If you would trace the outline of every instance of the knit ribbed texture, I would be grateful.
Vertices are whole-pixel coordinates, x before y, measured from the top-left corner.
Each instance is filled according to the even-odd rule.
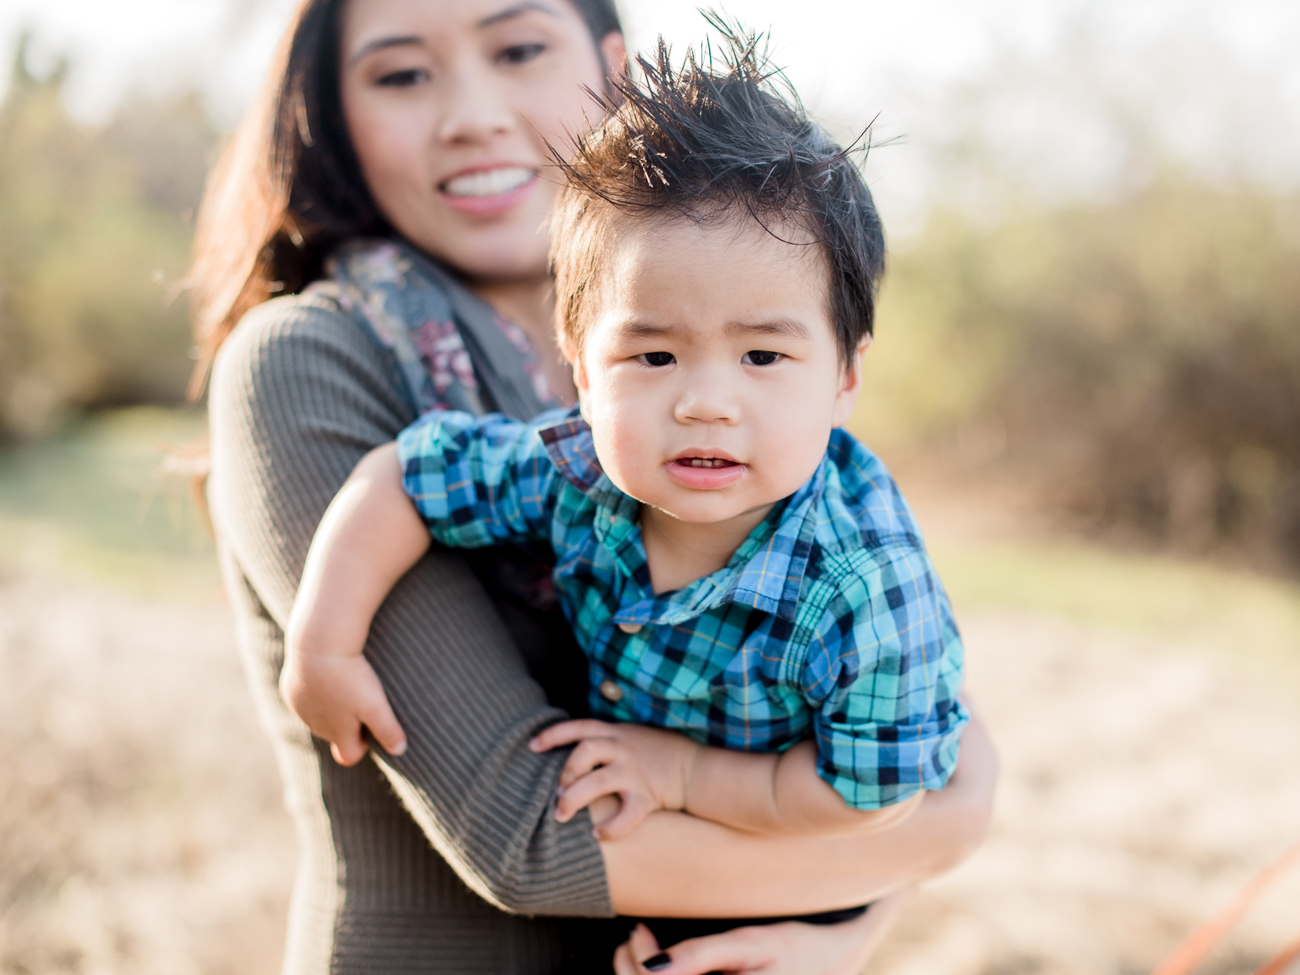
[[[366,450],[388,441],[415,418],[401,396],[395,365],[368,335],[326,298],[299,296],[269,302],[250,313],[223,347],[214,369],[211,393],[213,470],[209,488],[223,571],[237,617],[241,653],[258,708],[276,752],[302,853],[291,908],[284,975],[439,973],[443,975],[503,975],[559,972],[562,948],[558,925],[529,915],[608,917],[612,914],[603,863],[586,815],[561,826],[547,812],[563,756],[537,756],[525,748],[528,738],[563,714],[548,705],[485,591],[457,554],[433,552],[400,583],[376,617],[367,650],[410,741],[403,758],[343,769],[281,703],[276,687],[283,658],[283,632],[310,540],[326,506]]]

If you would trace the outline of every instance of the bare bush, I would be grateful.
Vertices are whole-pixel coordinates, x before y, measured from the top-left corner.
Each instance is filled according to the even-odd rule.
[[[0,584],[0,743],[7,758],[0,766],[0,973],[252,974],[277,971],[294,850],[270,754],[242,684],[228,614],[221,605],[153,604],[94,587],[26,576]]]
[[[896,423],[920,440],[946,434],[990,444],[976,459],[1007,463],[1041,487],[1050,503],[1086,528],[1129,526],[1180,551],[1201,552],[1227,544],[1257,556],[1300,565],[1300,356],[1300,200],[1252,187],[1214,187],[1168,172],[1149,184],[1110,202],[1009,215],[988,228],[954,215],[935,217],[927,231],[894,261],[881,315],[881,354],[890,364],[871,384]]]

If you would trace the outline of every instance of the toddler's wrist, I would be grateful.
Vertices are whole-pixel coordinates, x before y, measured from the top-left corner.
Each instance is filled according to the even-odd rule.
[[[681,797],[682,803],[678,810],[693,813],[706,789],[711,776],[710,764],[710,747],[688,739],[688,752],[684,762],[684,772]]]

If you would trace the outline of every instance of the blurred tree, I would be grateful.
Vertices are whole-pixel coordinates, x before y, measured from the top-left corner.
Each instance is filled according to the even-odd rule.
[[[950,441],[983,444],[983,459],[1005,462],[1047,488],[1048,496],[1090,526],[1131,525],[1184,551],[1200,551],[1225,542],[1300,563],[1300,198],[1249,185],[1217,186],[1165,169],[1141,188],[1109,202],[1013,213],[988,227],[950,213],[936,215],[924,233],[894,260],[884,294],[881,325],[882,369],[870,374],[875,423],[915,443],[951,433]]]
[[[41,79],[26,68],[26,41],[19,45],[6,98],[0,106],[0,436],[32,436],[44,431],[65,411],[141,402],[179,402],[189,367],[185,303],[171,300],[169,288],[185,270],[192,218],[215,135],[196,96],[189,94],[169,101],[127,100],[107,125],[94,129],[77,125],[67,114],[62,94],[69,67],[65,61]]]

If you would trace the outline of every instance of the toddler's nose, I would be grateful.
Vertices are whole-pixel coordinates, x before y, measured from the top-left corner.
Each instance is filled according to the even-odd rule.
[[[734,423],[739,419],[739,405],[736,397],[730,394],[725,387],[711,385],[705,386],[693,387],[685,391],[678,399],[674,416],[680,423],[701,422],[711,423],[715,422]]]

